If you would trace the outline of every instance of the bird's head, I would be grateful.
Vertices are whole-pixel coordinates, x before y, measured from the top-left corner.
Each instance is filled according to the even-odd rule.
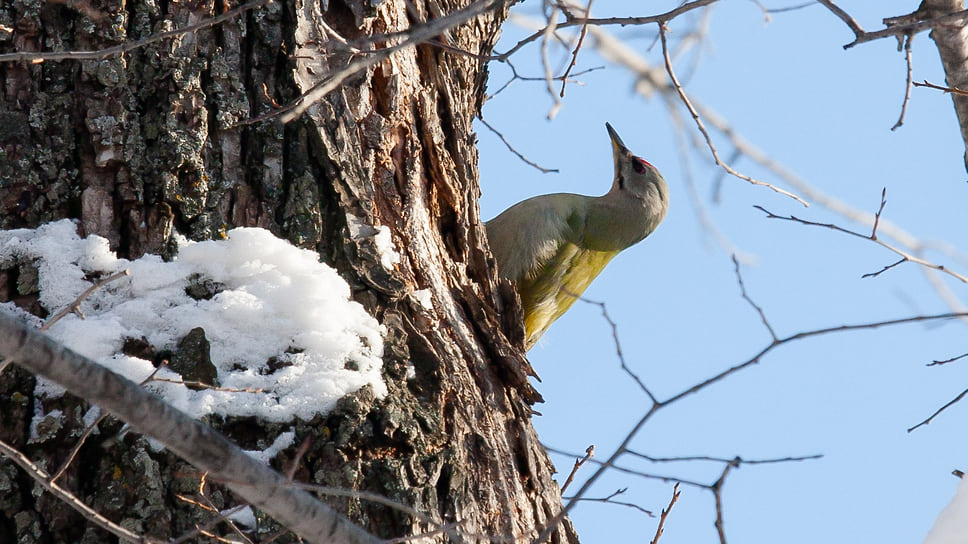
[[[605,124],[611,139],[615,169],[615,177],[610,193],[615,194],[624,194],[644,201],[644,205],[667,207],[668,203],[668,187],[663,177],[653,165],[632,153],[624,144],[618,134],[610,124]]]

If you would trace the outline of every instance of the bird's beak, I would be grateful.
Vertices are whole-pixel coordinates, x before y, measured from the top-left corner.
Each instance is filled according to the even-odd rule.
[[[611,140],[613,151],[613,157],[615,161],[615,164],[618,164],[618,160],[621,155],[630,153],[629,151],[613,127],[608,123],[606,123],[606,128],[609,134]]]

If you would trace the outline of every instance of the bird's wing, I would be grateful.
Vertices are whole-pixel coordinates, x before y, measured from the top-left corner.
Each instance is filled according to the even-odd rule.
[[[533,198],[519,203],[486,224],[490,244],[502,276],[516,281],[525,315],[526,347],[530,348],[552,323],[572,305],[617,251],[600,251],[589,248],[585,242],[589,198],[576,195],[557,194]]]
[[[485,225],[492,252],[497,260],[499,272],[502,277],[518,281],[538,274],[545,264],[557,254],[562,244],[569,241],[578,243],[581,238],[580,232],[584,227],[584,207],[580,196],[561,193],[540,196],[525,200],[511,207]]]

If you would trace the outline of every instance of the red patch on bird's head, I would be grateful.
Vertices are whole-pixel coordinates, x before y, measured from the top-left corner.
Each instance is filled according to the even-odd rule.
[[[633,167],[636,172],[640,174],[644,173],[646,167],[654,169],[656,168],[650,163],[638,157],[633,157]]]

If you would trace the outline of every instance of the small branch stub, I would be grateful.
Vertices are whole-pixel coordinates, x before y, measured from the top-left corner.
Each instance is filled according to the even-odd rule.
[[[657,544],[664,530],[664,525],[667,518],[673,507],[676,503],[680,495],[679,486],[678,481],[674,486],[671,500],[667,507],[661,511],[659,523],[655,535],[650,544]]]

